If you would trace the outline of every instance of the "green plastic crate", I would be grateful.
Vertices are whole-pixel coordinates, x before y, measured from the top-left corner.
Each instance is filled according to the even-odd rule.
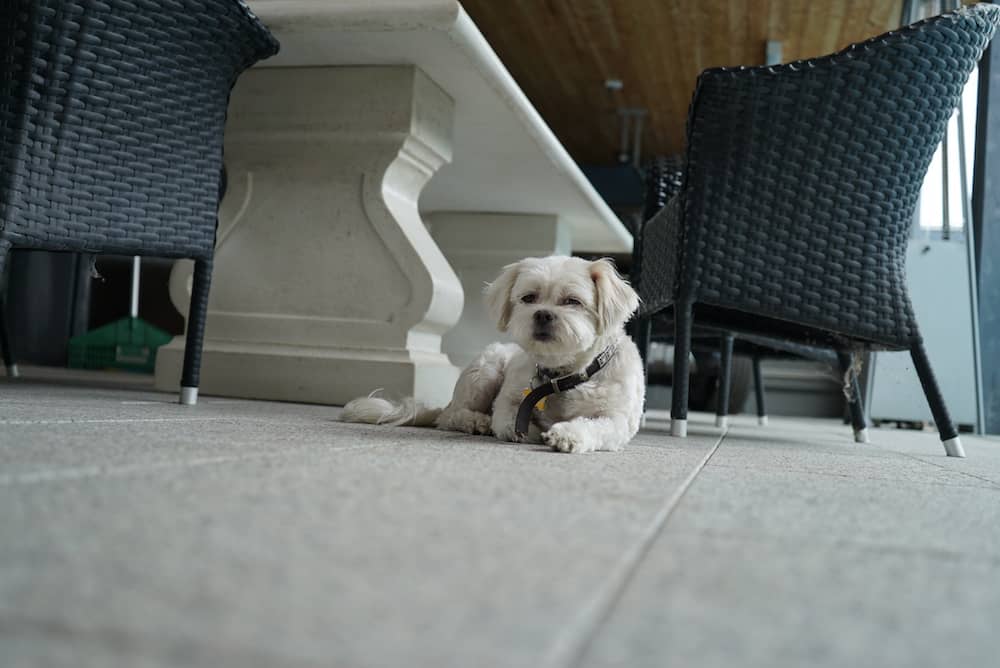
[[[69,359],[68,366],[72,368],[101,369],[113,368],[153,374],[157,349],[171,340],[171,335],[139,318],[127,317],[71,339],[69,343]]]

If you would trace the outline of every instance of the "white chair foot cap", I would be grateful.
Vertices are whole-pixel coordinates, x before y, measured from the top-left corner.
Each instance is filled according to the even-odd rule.
[[[644,428],[646,427],[647,417],[646,413],[643,413],[640,422],[640,429]]]
[[[957,435],[956,437],[942,441],[947,455],[948,456],[953,457],[964,458],[966,456],[959,437]]]
[[[185,405],[194,405],[197,403],[198,395],[198,387],[181,387],[180,404]]]
[[[865,429],[858,430],[854,432],[854,438],[856,443],[868,444],[870,442],[868,428],[863,428]]]
[[[759,426],[767,426],[768,424],[768,418],[767,414],[762,416],[758,416],[758,422]]]
[[[683,438],[687,436],[687,419],[671,419],[671,435],[675,437],[679,437]]]
[[[6,367],[7,375],[10,378],[16,378],[20,376],[19,371],[17,364],[13,364]]]
[[[717,428],[727,429],[729,425],[729,416],[716,416],[715,424]]]

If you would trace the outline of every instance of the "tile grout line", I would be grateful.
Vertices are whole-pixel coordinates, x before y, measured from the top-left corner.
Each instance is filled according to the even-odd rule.
[[[615,564],[604,586],[583,606],[583,610],[576,617],[576,623],[567,626],[549,649],[542,664],[551,668],[569,668],[579,665],[585,656],[596,634],[608,619],[655,542],[662,532],[668,520],[694,481],[717,451],[728,433],[727,429],[656,514],[644,533],[628,552]]]
[[[72,418],[25,420],[13,419],[0,419],[0,425],[11,426],[40,426],[82,424],[124,424],[147,423],[177,422],[179,423],[225,421],[231,419],[226,417],[197,416],[189,417],[148,417],[126,418]]]
[[[979,563],[993,567],[1000,566],[1000,555],[978,552],[971,555],[946,548],[928,547],[915,547],[898,543],[883,543],[845,538],[837,538],[826,543],[818,542],[814,544],[833,551],[847,549],[874,555],[889,554],[907,556],[915,556],[952,565],[957,564]],[[801,545],[804,537],[798,536],[793,538],[780,533],[762,532],[745,532],[723,529],[687,529],[680,535],[698,538],[732,539],[739,542],[773,546],[782,549],[792,549],[791,545]],[[804,538],[814,541],[822,541],[824,536],[816,534],[808,534]]]
[[[262,452],[242,455],[225,455],[176,462],[155,462],[143,464],[105,467],[84,467],[14,474],[0,474],[0,487],[74,481],[92,478],[119,478],[166,470],[191,469],[222,464],[271,459],[293,459],[307,453],[299,452]],[[391,443],[377,443],[330,448],[325,452],[336,453],[364,449],[370,449],[390,446],[395,444]]]
[[[953,469],[933,461],[931,461],[919,456],[893,449],[889,450],[893,452],[916,461],[930,465],[951,473],[955,473],[977,480],[988,483],[992,488],[1000,488],[1000,483],[989,478],[987,478],[963,471]]]
[[[72,418],[48,420],[6,420],[0,419],[0,427],[7,426],[19,426],[36,427],[78,425],[99,425],[128,426],[142,424],[176,423],[182,425],[200,423],[259,423],[271,426],[310,426],[314,422],[305,422],[274,418],[266,416],[205,416],[203,417],[194,417],[134,418]],[[1,442],[0,445],[8,445]]]
[[[800,475],[830,479],[861,480],[872,482],[912,482],[905,478],[877,477],[861,477],[844,473],[829,473],[811,470],[786,468],[785,471]],[[1000,486],[992,481],[970,474],[966,474],[967,476],[990,484],[984,485],[977,485],[967,482],[922,482],[918,484],[924,485],[961,489],[965,488],[978,489],[996,488]],[[767,472],[769,468],[765,467],[731,464],[715,464],[716,468],[723,469],[745,471]],[[951,473],[963,473],[946,467],[939,467],[945,471]],[[916,459],[924,463],[933,463],[917,458]]]

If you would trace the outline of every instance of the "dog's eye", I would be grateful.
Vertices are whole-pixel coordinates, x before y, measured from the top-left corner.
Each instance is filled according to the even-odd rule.
[[[533,304],[537,299],[537,295],[530,293],[525,295],[521,297],[521,302],[527,304]]]
[[[573,306],[581,306],[582,302],[578,299],[574,297],[567,297],[562,300],[562,305]]]

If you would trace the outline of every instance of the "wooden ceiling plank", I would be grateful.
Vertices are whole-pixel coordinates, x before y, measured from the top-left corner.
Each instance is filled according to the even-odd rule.
[[[651,110],[653,124],[659,129],[666,129],[669,133],[669,140],[655,145],[655,151],[668,154],[681,152],[684,141],[684,126],[687,110],[697,75],[701,70],[699,63],[702,37],[697,33],[695,16],[691,12],[685,11],[688,4],[680,0],[669,0],[661,3],[654,0],[650,4],[651,25],[646,30],[660,32],[664,40],[665,54],[664,67],[668,67],[671,83],[669,95],[670,107],[663,113],[658,110]]]
[[[865,10],[870,3],[869,0],[851,0],[844,17],[844,21],[838,34],[837,50],[843,49],[852,43],[859,41],[858,37],[867,33],[866,27],[867,19]]]
[[[828,11],[823,25],[818,29],[817,40],[820,45],[820,54],[826,54],[834,52],[840,48],[848,8],[849,0],[831,0],[827,5]]]
[[[828,30],[831,26],[829,19],[830,13],[830,5],[825,2],[820,3],[808,3],[805,13],[805,23],[800,33],[801,39],[798,59],[806,58],[825,53],[824,46]]]
[[[749,0],[747,14],[748,29],[746,42],[743,46],[743,61],[763,64],[766,50],[766,42],[770,39],[775,39],[771,36],[769,4],[768,0]]]
[[[807,58],[839,49],[897,26],[902,0],[657,0],[463,0],[464,6],[533,103],[574,157],[585,162],[611,162],[618,150],[619,136],[616,109],[622,106],[646,107],[649,114],[643,154],[678,152],[682,149],[687,111],[696,77],[703,68],[719,65],[750,65],[763,62],[765,40],[781,40],[784,61]],[[603,81],[610,76],[622,79],[625,88],[619,94],[605,90]]]

